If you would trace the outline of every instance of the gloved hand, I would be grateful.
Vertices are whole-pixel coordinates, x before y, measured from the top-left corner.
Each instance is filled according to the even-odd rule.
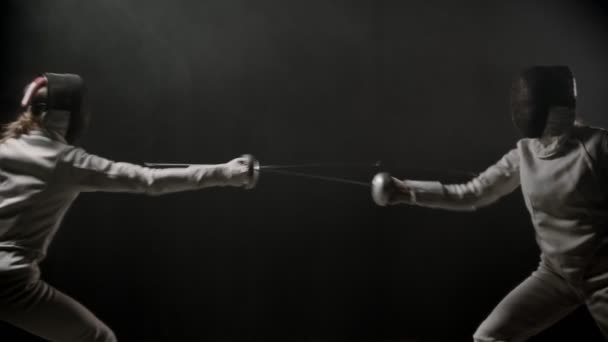
[[[405,182],[391,176],[389,173],[384,172],[376,175],[372,181],[372,197],[375,203],[381,206],[385,206],[400,203],[407,203],[411,202],[411,191]]]
[[[225,164],[222,165],[224,174],[227,179],[227,185],[238,187],[245,187],[247,190],[255,187],[257,183],[259,172],[259,162],[251,155],[246,155],[234,159]]]

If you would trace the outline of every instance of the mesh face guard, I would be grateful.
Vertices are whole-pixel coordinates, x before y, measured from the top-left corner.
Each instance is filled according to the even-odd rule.
[[[576,107],[576,89],[574,79],[571,70],[566,66],[536,66],[525,69],[512,84],[511,97],[511,106],[512,118],[515,125],[525,138],[537,138],[541,136],[545,128],[548,116],[552,107],[564,107],[574,110]]]
[[[61,131],[65,131],[65,138],[68,143],[73,144],[82,133],[85,128],[88,118],[82,113],[82,103],[84,95],[84,84],[83,80],[79,75],[70,74],[44,73],[29,84],[26,88],[21,104],[24,109],[32,105],[32,111],[34,115],[40,115],[45,112],[45,117],[51,121],[56,122],[57,117],[69,115],[69,124]],[[46,96],[37,96],[39,90],[45,86],[47,89]]]

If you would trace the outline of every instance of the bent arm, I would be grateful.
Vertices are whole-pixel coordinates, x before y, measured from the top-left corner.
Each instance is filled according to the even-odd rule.
[[[426,207],[465,211],[472,211],[495,202],[503,196],[513,191],[520,185],[519,170],[519,156],[517,150],[513,149],[498,162],[473,179],[464,184],[444,184],[434,181],[426,181],[404,180],[403,185],[410,192],[404,196],[398,196],[397,202],[422,206]]]
[[[90,154],[79,148],[71,148],[66,151],[61,159],[58,172],[66,184],[81,192],[116,192],[139,193],[151,195],[158,195],[176,192],[199,189],[209,187],[231,185],[231,174],[224,164],[214,165],[200,165],[183,168],[158,169],[148,168],[133,164],[121,162],[116,162]]]

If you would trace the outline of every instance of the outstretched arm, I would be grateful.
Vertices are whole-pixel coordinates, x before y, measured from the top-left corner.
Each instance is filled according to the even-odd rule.
[[[155,169],[122,162],[116,162],[90,154],[79,148],[70,148],[64,153],[56,170],[57,175],[66,186],[75,187],[77,191],[86,192],[118,192],[139,193],[151,195],[157,195],[216,186],[245,186],[249,180],[249,169],[248,160],[244,158],[237,158],[226,164],[208,165],[199,165],[182,168]]]
[[[435,181],[395,180],[397,189],[391,203],[403,203],[441,209],[471,211],[490,204],[496,201],[503,196],[515,190],[520,185],[519,170],[519,156],[517,150],[513,149],[494,165],[490,167],[482,173],[468,182],[461,184],[444,184]]]

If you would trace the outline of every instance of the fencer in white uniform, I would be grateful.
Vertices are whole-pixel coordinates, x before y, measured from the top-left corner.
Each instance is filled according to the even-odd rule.
[[[48,248],[67,210],[81,192],[123,192],[155,195],[220,186],[246,187],[252,183],[250,158],[237,158],[225,164],[192,166],[187,168],[153,169],[128,163],[116,162],[91,154],[73,144],[88,120],[81,110],[83,83],[78,75],[45,73],[27,87],[22,103],[24,111],[16,120],[5,128],[0,145],[0,319],[50,341],[65,342],[111,342],[117,339],[110,328],[79,303],[40,279],[39,263],[45,257]]]
[[[379,205],[403,203],[441,209],[473,211],[494,202],[520,187],[535,229],[536,239],[541,252],[538,269],[504,298],[475,332],[474,340],[479,342],[502,341],[524,341],[555,323],[581,305],[586,305],[605,337],[608,338],[608,131],[575,123],[576,83],[569,68],[564,66],[538,66],[525,69],[514,82],[511,95],[513,120],[524,136],[502,159],[475,178],[464,184],[444,184],[434,181],[398,180],[381,173],[374,179],[373,196]]]

